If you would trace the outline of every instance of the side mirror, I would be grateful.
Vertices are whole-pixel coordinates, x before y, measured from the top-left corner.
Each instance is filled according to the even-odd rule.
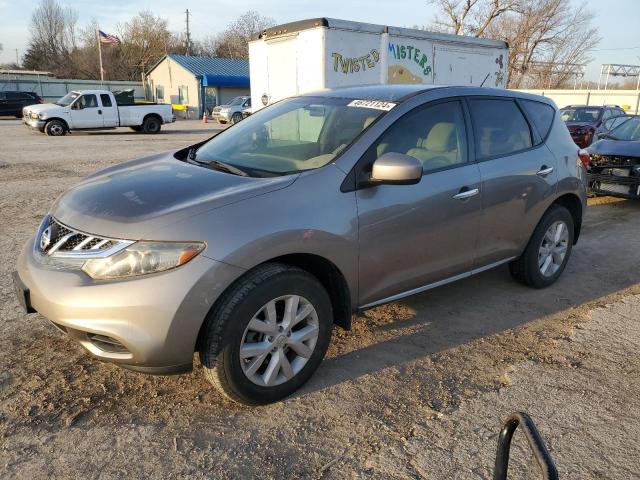
[[[603,132],[601,132],[597,134],[597,139],[599,140],[603,139],[607,137],[607,133]]]
[[[392,152],[384,154],[375,160],[372,168],[371,181],[372,185],[379,184],[410,185],[419,183],[422,177],[423,171],[423,166],[421,162],[414,157],[408,155]]]

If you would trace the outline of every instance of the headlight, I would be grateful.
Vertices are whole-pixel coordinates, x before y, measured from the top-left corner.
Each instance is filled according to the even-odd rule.
[[[199,242],[152,242],[140,241],[109,257],[87,260],[82,267],[83,271],[94,279],[113,279],[161,272],[178,267],[188,262],[202,251],[205,245]]]
[[[34,112],[31,112],[30,116],[32,117],[30,118],[37,119],[38,117],[38,113]]]

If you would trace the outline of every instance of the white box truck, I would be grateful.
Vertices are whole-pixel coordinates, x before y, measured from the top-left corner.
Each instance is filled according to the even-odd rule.
[[[281,25],[266,29],[249,42],[251,92],[253,111],[286,97],[321,89],[365,84],[414,83],[446,85],[481,85],[502,88],[506,87],[507,77],[508,44],[501,41],[356,22],[327,18],[315,18]]]

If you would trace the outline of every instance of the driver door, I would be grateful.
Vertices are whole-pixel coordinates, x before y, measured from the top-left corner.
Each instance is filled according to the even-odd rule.
[[[95,94],[84,94],[76,99],[71,106],[70,115],[73,129],[103,128],[104,124],[104,119]]]
[[[423,163],[423,177],[416,185],[382,185],[361,189],[356,192],[359,224],[359,305],[368,306],[401,297],[420,290],[426,286],[467,274],[473,267],[479,218],[481,214],[480,172],[476,163],[472,162],[468,150],[467,128],[462,103],[456,99],[420,107],[403,116],[376,141],[361,160],[363,170],[369,169],[374,160],[385,153],[396,152],[413,156]]]

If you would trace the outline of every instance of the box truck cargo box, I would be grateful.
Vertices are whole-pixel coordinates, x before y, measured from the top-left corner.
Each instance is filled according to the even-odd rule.
[[[320,89],[369,84],[404,83],[450,85],[480,85],[505,88],[507,83],[506,72],[508,48],[507,42],[430,32],[421,30],[370,24],[326,18],[318,18],[276,26],[265,30],[249,42],[250,72],[253,111],[284,98]]]

